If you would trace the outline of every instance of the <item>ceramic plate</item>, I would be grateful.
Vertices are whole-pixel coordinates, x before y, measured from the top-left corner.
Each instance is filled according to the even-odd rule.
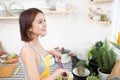
[[[83,75],[79,75],[77,71],[77,68],[74,68],[73,70],[73,74],[77,76],[84,77],[89,75],[90,73],[90,72],[86,67],[85,70],[85,74]]]

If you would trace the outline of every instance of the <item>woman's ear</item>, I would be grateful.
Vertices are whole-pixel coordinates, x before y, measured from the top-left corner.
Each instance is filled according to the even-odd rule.
[[[32,32],[32,28],[31,29],[30,27],[29,32]]]

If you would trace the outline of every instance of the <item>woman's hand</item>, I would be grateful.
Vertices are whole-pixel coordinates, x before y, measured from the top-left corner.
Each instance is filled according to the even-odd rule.
[[[56,50],[51,50],[47,52],[49,52],[49,53],[55,56],[58,60],[59,61],[61,61],[62,53]]]
[[[52,74],[56,74],[56,78],[62,75],[64,74],[62,73],[66,73],[66,75],[69,75],[70,72],[68,70],[59,68],[60,69],[58,69]]]
[[[60,69],[58,69],[54,72],[48,77],[42,80],[57,80],[55,79],[59,77],[65,72],[66,72],[68,76],[70,72],[67,70],[59,68]]]

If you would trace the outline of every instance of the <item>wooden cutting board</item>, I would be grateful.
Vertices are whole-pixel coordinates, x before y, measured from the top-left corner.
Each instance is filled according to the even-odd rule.
[[[116,62],[110,75],[109,78],[110,79],[117,77],[120,77],[120,60],[117,60]]]
[[[0,66],[0,78],[6,78],[11,77],[17,66],[15,65],[2,65],[4,66]]]

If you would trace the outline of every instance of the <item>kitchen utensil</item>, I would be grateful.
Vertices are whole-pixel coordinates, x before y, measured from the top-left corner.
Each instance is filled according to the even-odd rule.
[[[59,68],[63,68],[62,62],[61,62],[61,58],[59,58],[60,60],[58,60],[58,66]]]
[[[58,61],[58,66],[59,68],[63,68],[63,65],[61,61]]]

